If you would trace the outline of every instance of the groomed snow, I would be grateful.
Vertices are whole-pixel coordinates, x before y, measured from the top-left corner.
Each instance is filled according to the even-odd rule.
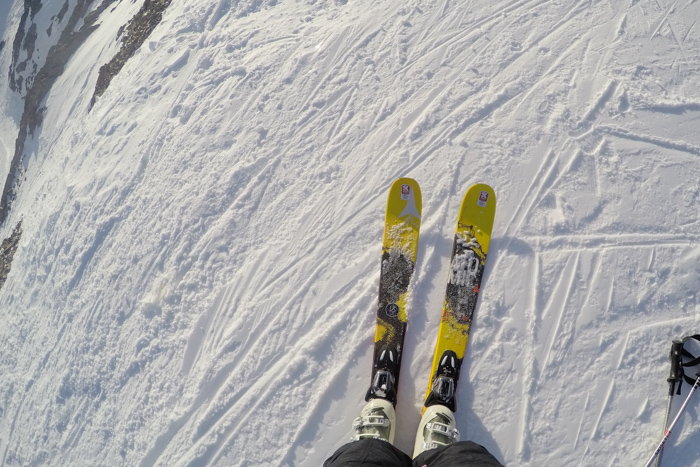
[[[391,181],[406,175],[421,183],[423,216],[397,410],[397,446],[409,453],[418,423],[440,315],[457,208],[468,186],[481,182],[495,187],[498,205],[488,264],[458,392],[457,423],[463,437],[484,445],[505,465],[643,465],[660,439],[667,401],[670,340],[698,332],[700,309],[700,3],[696,0],[416,0],[409,2],[381,0],[173,0],[160,24],[88,114],[98,71],[118,51],[117,32],[144,2],[117,1],[100,15],[99,26],[73,56],[46,99],[43,124],[24,147],[25,174],[0,236],[5,239],[20,220],[24,231],[6,283],[0,291],[0,465],[215,466],[317,466],[348,439],[369,382],[384,205]],[[8,173],[22,110],[22,95],[8,90],[8,68],[24,1],[0,5],[2,39],[0,85],[0,180]],[[690,404],[664,455],[664,465],[698,465],[700,398]],[[34,60],[40,69],[63,24],[54,19],[65,1],[46,1],[36,18],[38,35]]]

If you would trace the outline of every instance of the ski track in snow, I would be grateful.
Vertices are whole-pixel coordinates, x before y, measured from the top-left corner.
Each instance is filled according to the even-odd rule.
[[[2,233],[6,238],[21,218],[24,232],[0,300],[0,460],[3,465],[317,466],[348,439],[370,378],[382,221],[388,187],[396,177],[409,176],[421,183],[424,206],[397,411],[397,447],[411,450],[439,323],[455,219],[461,196],[473,182],[493,185],[499,200],[493,237],[458,394],[457,424],[463,436],[487,447],[506,465],[628,465],[644,463],[659,440],[666,405],[669,340],[697,332],[699,274],[700,120],[700,1],[427,1],[210,2],[172,0],[160,24],[88,113],[98,71],[117,52],[117,31],[140,9],[142,2],[117,2],[102,13],[97,27],[71,59],[44,101],[43,124],[26,142],[21,183]],[[21,49],[14,75],[29,83],[65,25],[59,14],[64,2],[46,2],[33,18],[37,34],[33,53]],[[664,464],[700,465],[695,457],[697,406],[692,404],[664,453]],[[1,59],[8,71],[24,2],[0,6]],[[17,135],[23,103],[4,72],[0,127],[4,135]],[[14,136],[0,141],[0,166],[8,173]]]

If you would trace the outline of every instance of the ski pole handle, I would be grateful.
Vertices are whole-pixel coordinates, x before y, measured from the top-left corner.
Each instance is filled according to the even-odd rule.
[[[684,343],[680,340],[673,340],[670,355],[671,365],[670,374],[667,380],[669,383],[669,396],[673,396],[676,383],[681,381],[682,367],[681,355]]]

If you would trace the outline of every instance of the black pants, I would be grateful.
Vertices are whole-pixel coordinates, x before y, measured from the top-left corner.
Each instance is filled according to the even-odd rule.
[[[484,447],[470,441],[462,441],[449,446],[426,451],[413,460],[397,448],[387,442],[374,439],[366,439],[349,443],[340,448],[324,463],[324,467],[478,467],[503,467]]]

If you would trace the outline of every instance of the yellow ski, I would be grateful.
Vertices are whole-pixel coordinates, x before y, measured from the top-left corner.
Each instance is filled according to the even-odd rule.
[[[410,282],[415,266],[421,218],[422,203],[421,192],[417,182],[409,178],[399,178],[390,187],[386,210],[382,250],[382,256],[372,376],[372,382],[366,396],[366,400],[377,398],[387,399],[395,405],[399,376],[402,350],[407,318],[406,313],[407,298]]]
[[[437,404],[444,405],[455,411],[455,390],[466,349],[470,329],[486,261],[496,208],[496,197],[492,188],[484,184],[478,184],[470,187],[463,199],[460,209],[452,252],[449,274],[439,331],[424,408]]]

